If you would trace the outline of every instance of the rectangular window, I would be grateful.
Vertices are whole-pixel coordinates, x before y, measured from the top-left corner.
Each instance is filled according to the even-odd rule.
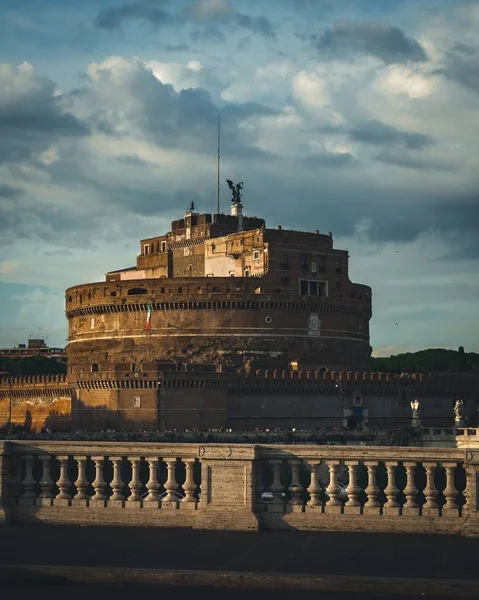
[[[149,245],[147,244],[145,244],[144,249],[144,254],[147,255],[149,254]]]
[[[310,281],[309,283],[310,291],[310,295],[314,296],[318,296],[318,283],[315,281]]]
[[[283,254],[282,257],[281,262],[284,264],[289,264],[289,258],[287,254]]]
[[[140,408],[141,406],[141,397],[139,396],[135,396],[134,399],[134,407],[136,408]]]
[[[93,331],[95,324],[95,319],[92,317],[91,320],[90,327]]]
[[[256,261],[260,259],[260,254],[259,250],[255,250],[254,252],[253,250],[253,259]]]
[[[289,277],[287,273],[282,273],[281,276],[280,281],[283,283],[288,283],[289,281]]]
[[[308,256],[306,255],[302,255],[301,258],[301,270],[304,271],[308,271],[309,267],[308,262]]]
[[[336,265],[335,270],[337,274],[340,274],[342,272],[341,263],[338,261],[336,261]]]
[[[111,297],[115,297],[117,294],[117,292],[115,291],[111,291],[110,293]]]
[[[162,241],[161,244],[161,252],[165,252],[166,250],[166,241]]]
[[[91,366],[91,372],[99,372],[100,368],[98,363],[93,363]]]
[[[309,295],[309,288],[308,281],[306,280],[300,280],[300,295],[305,296],[305,295]]]
[[[311,262],[311,268],[310,266],[311,273],[316,273],[317,271],[317,263],[315,262]]]

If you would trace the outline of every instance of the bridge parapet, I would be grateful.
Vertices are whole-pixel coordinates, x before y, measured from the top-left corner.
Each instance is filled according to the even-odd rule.
[[[93,524],[159,526],[233,530],[279,529],[406,532],[479,534],[479,517],[475,483],[479,475],[479,450],[465,448],[291,445],[281,444],[199,444],[115,442],[19,441],[0,442],[2,474],[0,493],[0,520],[16,523],[46,522],[60,524]]]

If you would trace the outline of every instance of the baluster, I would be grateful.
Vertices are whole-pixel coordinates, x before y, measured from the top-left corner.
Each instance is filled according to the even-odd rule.
[[[327,463],[329,468],[330,482],[326,490],[326,492],[330,499],[326,501],[325,512],[338,513],[342,512],[342,504],[339,498],[341,489],[337,482],[340,460],[328,460]]]
[[[322,488],[319,483],[319,472],[320,466],[322,461],[309,462],[311,474],[311,481],[310,485],[307,490],[308,494],[310,495],[310,499],[306,507],[314,507],[323,505],[321,498]]]
[[[176,458],[169,458],[165,460],[167,467],[167,474],[168,472],[167,480],[164,485],[165,490],[167,491],[167,495],[162,503],[162,507],[171,508],[177,508],[178,504],[178,500],[175,492],[179,487],[176,481],[175,472],[177,462]]]
[[[184,461],[186,472],[186,476],[185,481],[183,485],[183,489],[185,493],[185,496],[181,504],[188,503],[184,505],[195,509],[197,500],[194,495],[197,489],[197,485],[194,481],[194,473],[195,459],[186,459]]]
[[[368,470],[368,485],[365,491],[368,498],[365,504],[363,511],[366,514],[380,514],[380,504],[378,500],[378,496],[380,491],[376,483],[376,470],[378,465],[377,461],[372,462],[368,461],[364,463]]]
[[[49,455],[40,456],[42,464],[42,478],[40,484],[42,490],[40,494],[40,499],[45,499],[45,503],[47,504],[51,503],[51,499],[54,497],[51,491],[53,483],[50,472],[51,458]]]
[[[34,457],[31,455],[27,455],[25,458],[25,476],[23,482],[22,481],[24,490],[20,500],[25,500],[24,504],[32,505],[36,496],[34,489],[36,482],[33,476],[33,465]]]
[[[284,487],[281,482],[281,473],[282,459],[274,459],[269,461],[269,464],[271,464],[273,471],[273,479],[272,483],[270,487],[270,492],[272,493],[273,497],[269,503],[268,507],[268,511],[275,512],[282,512],[284,509],[284,504],[282,494]]]
[[[290,461],[292,476],[291,484],[288,489],[291,494],[291,498],[288,504],[292,510],[296,510],[291,507],[298,506],[302,507],[303,503],[301,499],[301,493],[303,492],[303,488],[300,483],[299,478],[299,468],[302,462],[302,460],[294,459]]]
[[[469,511],[470,505],[470,495],[469,486],[472,485],[472,477],[468,465],[464,464],[463,463],[463,467],[465,472],[465,487],[463,491],[464,503],[461,508],[461,515],[467,515]]]
[[[149,479],[146,485],[148,491],[148,495],[145,499],[146,502],[154,502],[159,503],[160,500],[158,492],[160,485],[157,474],[158,472],[158,466],[159,462],[157,458],[148,459],[149,471]]]
[[[104,504],[107,497],[104,492],[106,485],[103,477],[104,457],[91,457],[95,464],[96,477],[92,484],[94,491],[92,498],[93,501],[97,501]]]
[[[131,458],[130,461],[132,469],[132,475],[131,480],[129,484],[129,488],[131,493],[128,498],[128,502],[137,502],[141,501],[140,491],[141,489],[141,483],[139,475],[139,471],[141,459],[140,456],[136,458]]]
[[[450,516],[458,516],[459,512],[457,502],[456,504],[456,499],[458,492],[455,486],[454,481],[454,477],[456,468],[456,464],[446,464],[445,468],[446,474],[446,486],[443,492],[446,500],[445,504],[442,508],[443,514]]]
[[[254,463],[255,475],[255,484],[256,504],[261,510],[264,508],[263,493],[265,489],[264,484],[264,465],[263,460],[259,459]]]
[[[74,500],[87,500],[89,497],[86,491],[88,487],[88,481],[86,477],[86,458],[82,457],[74,457],[78,465],[78,474],[75,486],[77,490],[77,494],[74,496]]]
[[[384,507],[384,514],[400,514],[400,505],[397,500],[398,493],[399,491],[395,484],[395,478],[397,463],[386,462],[387,474],[387,486],[384,491],[386,495],[387,499],[387,503]]]
[[[406,486],[403,491],[406,497],[406,501],[402,508],[402,515],[419,515],[419,506],[416,500],[418,494],[418,490],[415,485],[416,462],[404,462],[403,464],[406,470],[407,479]]]
[[[345,463],[348,468],[348,475],[349,479],[346,491],[348,495],[348,500],[345,506],[345,512],[351,514],[361,514],[361,503],[358,498],[361,488],[357,484],[357,479],[358,461],[346,461]]]
[[[69,456],[60,456],[56,458],[60,461],[60,476],[57,482],[57,485],[59,489],[59,493],[56,497],[56,500],[66,500],[68,503],[72,496],[70,492],[71,483],[68,477],[68,468]]]
[[[438,492],[435,486],[434,478],[437,466],[437,463],[423,463],[426,470],[427,483],[425,488],[423,491],[426,501],[422,509],[422,514],[429,516],[439,516],[439,508],[436,499]]]
[[[109,499],[109,503],[117,503],[122,506],[125,499],[123,492],[124,487],[124,483],[122,479],[121,473],[122,459],[121,457],[109,457],[113,465],[113,478],[110,484],[113,493],[112,494]]]

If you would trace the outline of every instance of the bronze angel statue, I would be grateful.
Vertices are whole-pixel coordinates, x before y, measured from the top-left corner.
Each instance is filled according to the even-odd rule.
[[[226,179],[227,183],[232,193],[232,198],[231,202],[234,204],[240,203],[241,201],[241,191],[243,186],[243,182],[240,182],[235,185],[233,181]]]

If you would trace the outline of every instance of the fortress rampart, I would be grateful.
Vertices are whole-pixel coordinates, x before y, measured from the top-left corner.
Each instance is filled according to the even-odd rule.
[[[43,427],[59,430],[81,429],[152,430],[232,428],[238,430],[261,427],[302,428],[309,429],[345,426],[345,422],[361,410],[364,428],[371,430],[411,427],[410,401],[414,398],[420,399],[423,427],[451,427],[453,423],[453,401],[460,397],[464,402],[464,411],[470,425],[476,425],[479,402],[479,374],[391,374],[368,372],[289,371],[276,369],[236,369],[228,365],[163,363],[152,361],[143,365],[144,371],[133,371],[127,363],[118,365],[111,371],[79,374],[34,376],[12,378],[4,377],[0,382],[0,428],[6,429],[10,421],[15,425],[26,425],[31,431],[38,431]]]
[[[238,368],[248,363],[256,367],[287,367],[293,361],[303,368],[326,369],[364,368],[370,355],[369,322],[371,315],[371,288],[350,281],[347,250],[334,249],[332,235],[266,228],[263,219],[242,216],[242,205],[235,203],[231,215],[198,214],[192,204],[183,217],[173,222],[171,232],[141,240],[136,266],[107,273],[106,281],[70,287],[66,292],[66,314],[69,321],[68,360],[73,373],[92,369],[111,370],[113,364],[127,360],[137,363],[152,359],[199,363],[231,364]],[[148,331],[144,328],[149,313]]]

